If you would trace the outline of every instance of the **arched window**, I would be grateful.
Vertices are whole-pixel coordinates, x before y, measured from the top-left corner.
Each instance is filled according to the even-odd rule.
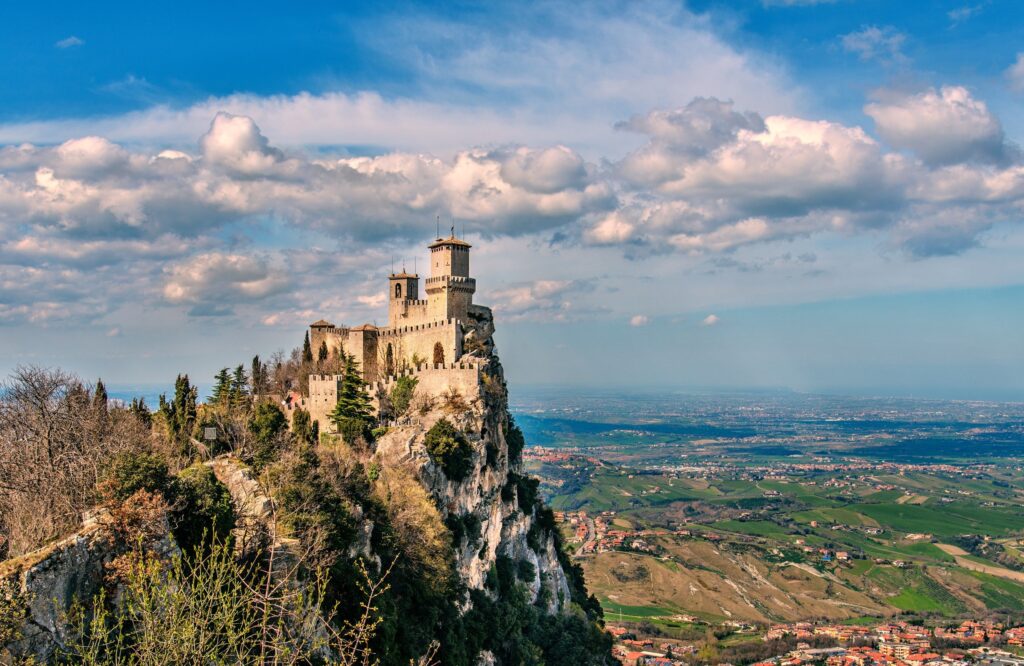
[[[394,356],[392,344],[388,343],[386,350],[386,358],[385,360],[386,374],[390,376],[394,374],[395,369],[394,364]]]
[[[395,286],[395,298],[399,300],[402,296],[402,288],[401,283],[396,283]]]
[[[434,344],[433,353],[433,365],[442,365],[445,363],[444,356],[444,350],[442,344],[438,342]]]

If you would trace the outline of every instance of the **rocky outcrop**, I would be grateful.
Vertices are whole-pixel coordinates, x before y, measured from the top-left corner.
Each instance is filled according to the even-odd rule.
[[[465,330],[464,348],[471,354],[460,360],[477,364],[481,369],[480,380],[472,390],[456,395],[417,393],[411,412],[378,441],[376,452],[384,464],[405,464],[411,466],[446,518],[452,517],[466,524],[479,525],[479,534],[465,534],[455,545],[456,569],[468,589],[484,589],[488,573],[501,556],[530,563],[534,572],[534,579],[526,582],[534,602],[543,596],[549,614],[561,611],[570,601],[570,585],[558,557],[554,535],[537,527],[537,507],[521,508],[516,491],[510,490],[521,471],[521,460],[511,453],[506,437],[510,421],[503,371],[493,343],[494,326],[492,313],[487,307],[473,306]],[[423,443],[426,434],[441,417],[450,420],[469,440],[473,450],[470,473],[461,481],[452,480],[430,458]]]
[[[32,657],[44,664],[66,646],[71,629],[66,617],[75,602],[87,602],[95,597],[107,582],[107,568],[116,557],[125,552],[125,541],[109,511],[99,510],[86,517],[81,528],[75,534],[25,556],[0,563],[0,580],[15,612],[22,611],[24,620],[18,633],[21,637],[5,646],[0,646],[0,663],[15,663]],[[177,552],[165,515],[161,520],[163,530],[155,530],[163,534],[144,545],[148,550],[162,556],[170,556]]]

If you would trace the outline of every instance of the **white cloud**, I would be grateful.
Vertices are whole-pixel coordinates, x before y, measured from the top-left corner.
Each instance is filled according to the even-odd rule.
[[[708,327],[716,325],[720,322],[720,318],[714,314],[710,314],[701,321],[702,326]]]
[[[284,268],[272,265],[266,257],[215,252],[199,255],[165,269],[166,279],[162,292],[164,298],[171,304],[186,304],[192,307],[190,313],[197,315],[215,315],[230,314],[235,304],[257,301],[283,293],[291,286],[291,280]]]
[[[72,35],[58,41],[54,44],[57,48],[66,49],[79,46],[84,45],[85,41],[76,36]]]
[[[1016,61],[1006,70],[1005,75],[1011,89],[1017,92],[1024,92],[1024,52],[1017,53]]]
[[[635,315],[630,318],[629,324],[633,327],[641,327],[645,326],[649,324],[649,317],[645,315]]]
[[[909,149],[931,164],[944,164],[975,160],[998,162],[1006,158],[1006,149],[1002,127],[998,119],[988,109],[985,103],[974,98],[966,88],[955,86],[945,86],[938,90],[930,89],[918,94],[883,93],[878,100],[867,105],[864,110],[875,122],[879,134],[895,147]]]
[[[907,61],[901,49],[907,37],[891,26],[867,26],[858,31],[846,34],[841,37],[841,43],[845,51],[857,54],[863,60],[875,60],[885,63],[901,63]]]
[[[486,295],[487,300],[502,317],[508,320],[537,319],[562,321],[572,318],[577,312],[573,302],[573,296],[590,290],[592,285],[572,280],[537,280],[532,282],[522,283],[495,290]]]
[[[978,5],[968,5],[951,10],[947,12],[947,16],[950,20],[952,25],[955,26],[971,18],[979,13],[983,10],[984,6],[982,3]]]

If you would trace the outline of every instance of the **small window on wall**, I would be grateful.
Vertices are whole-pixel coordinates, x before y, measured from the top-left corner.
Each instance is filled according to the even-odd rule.
[[[442,344],[438,342],[434,344],[433,353],[433,365],[442,365],[445,363],[444,356],[444,350]]]
[[[395,298],[397,299],[402,297],[402,287],[400,283],[396,283],[395,286]]]

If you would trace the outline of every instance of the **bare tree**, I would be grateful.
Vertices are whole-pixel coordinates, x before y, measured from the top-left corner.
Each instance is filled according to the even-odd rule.
[[[93,389],[69,373],[32,366],[23,366],[16,369],[8,381],[0,385],[0,542],[6,542],[7,556],[17,556],[69,531],[79,524],[81,512],[97,501],[96,486],[110,460],[120,452],[149,448],[149,431],[130,410],[118,406],[109,407],[92,399]]]

